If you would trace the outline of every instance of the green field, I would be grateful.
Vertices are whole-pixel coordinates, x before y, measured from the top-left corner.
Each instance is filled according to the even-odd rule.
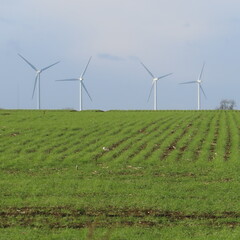
[[[112,239],[116,240],[143,239],[240,239],[240,118],[240,111],[110,111],[106,112],[94,111],[14,111],[0,110],[0,239]]]

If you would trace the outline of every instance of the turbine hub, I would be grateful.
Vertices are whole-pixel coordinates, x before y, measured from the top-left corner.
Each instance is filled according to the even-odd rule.
[[[199,79],[198,78],[197,83],[201,83],[203,81]]]
[[[82,81],[83,81],[83,77],[80,77],[79,80]]]
[[[38,69],[37,74],[40,74],[42,71],[43,70],[39,70]]]
[[[158,78],[154,78],[153,81],[158,81],[160,79]]]

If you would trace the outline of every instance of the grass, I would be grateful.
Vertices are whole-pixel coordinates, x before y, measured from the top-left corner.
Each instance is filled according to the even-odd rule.
[[[85,111],[81,112],[61,111],[14,111],[0,110],[0,119],[0,239],[200,239],[239,239],[240,235],[240,182],[239,150],[240,116],[238,111],[116,111],[103,112]]]

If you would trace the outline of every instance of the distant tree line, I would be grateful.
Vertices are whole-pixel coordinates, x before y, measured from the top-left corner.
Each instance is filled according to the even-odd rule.
[[[223,99],[222,101],[221,99],[220,106],[216,109],[221,110],[233,110],[236,106],[236,102],[233,100]]]

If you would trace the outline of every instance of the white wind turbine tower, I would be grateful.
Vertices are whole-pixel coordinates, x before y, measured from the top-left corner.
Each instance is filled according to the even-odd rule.
[[[36,74],[34,86],[32,96],[33,99],[35,91],[37,84],[38,81],[38,88],[37,105],[37,109],[41,109],[41,92],[40,77],[42,72],[59,63],[61,61],[59,61],[44,68],[40,69],[38,69],[32,64],[22,56],[23,55],[18,54],[32,69],[36,71]]]
[[[149,95],[148,100],[148,102],[151,95],[151,94],[154,87],[154,110],[157,110],[157,84],[158,80],[159,80],[168,76],[172,74],[172,73],[167,74],[159,77],[155,77],[145,65],[141,62],[140,62],[142,65],[147,71],[153,79],[152,80],[152,85]]]
[[[201,108],[201,102],[200,89],[206,98],[206,95],[201,85],[202,83],[202,78],[205,65],[205,64],[204,62],[201,70],[201,71],[197,80],[196,81],[184,82],[179,84],[188,84],[197,83],[198,87],[197,89],[198,93],[197,98],[198,106],[198,110],[202,109]]]
[[[55,81],[79,81],[79,111],[82,111],[83,107],[82,106],[82,89],[83,87],[86,92],[91,101],[92,101],[92,99],[84,83],[83,84],[84,76],[85,74],[90,62],[92,57],[90,57],[86,66],[83,72],[79,78],[66,79],[58,80]]]

